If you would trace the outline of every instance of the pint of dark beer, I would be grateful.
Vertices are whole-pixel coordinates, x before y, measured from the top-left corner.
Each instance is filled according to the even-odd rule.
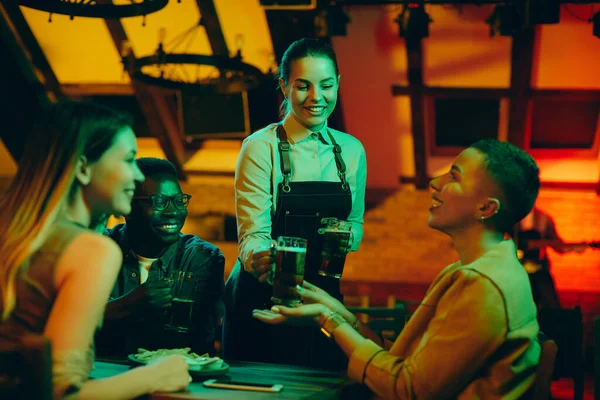
[[[188,331],[192,318],[197,281],[197,276],[190,272],[177,270],[172,272],[170,276],[166,279],[172,286],[171,291],[173,296],[171,309],[167,313],[166,329],[180,332],[184,332]]]
[[[170,328],[179,331],[186,331],[189,329],[189,325],[191,318],[194,304],[194,300],[174,298],[172,300],[171,314],[169,324]]]
[[[276,251],[277,255],[273,281],[273,292],[271,300],[276,304],[291,305],[301,303],[301,297],[296,289],[296,285],[302,285],[304,274],[307,240],[300,238],[280,236],[277,240],[277,244]]]
[[[318,272],[321,276],[327,276],[336,278],[340,278],[342,275],[350,240],[351,232],[351,225],[349,222],[337,220],[335,217],[328,219],[324,219],[325,227],[318,230],[319,235],[323,235],[321,239],[322,241],[321,263]]]

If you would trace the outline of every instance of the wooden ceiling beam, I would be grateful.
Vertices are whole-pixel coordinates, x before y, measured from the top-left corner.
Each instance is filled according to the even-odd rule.
[[[127,96],[131,96],[135,94],[135,90],[132,84],[128,83],[120,84],[97,84],[92,83],[88,84],[65,84],[61,85],[61,90],[66,96],[71,97],[99,96],[106,95]]]
[[[17,41],[22,48],[36,72],[36,76],[44,78],[42,83],[52,100],[60,99],[64,96],[61,90],[61,86],[48,61],[43,51],[37,41],[17,3],[8,1],[1,4],[2,11],[9,19],[8,23]]]
[[[18,34],[5,8],[5,4],[0,2],[0,41],[1,45],[0,52],[0,75],[5,77],[0,84],[0,89],[3,93],[0,97],[0,119],[2,119],[2,127],[0,131],[0,139],[14,160],[18,163],[21,158],[28,135],[24,134],[32,128],[33,116],[42,113],[52,102],[55,98],[54,94],[47,88],[42,80],[43,78],[32,62],[31,55]]]
[[[230,56],[227,44],[224,35],[213,0],[196,0],[200,12],[202,24],[205,28],[213,53],[213,54],[223,56]]]
[[[508,141],[514,145],[523,149],[528,147],[526,141],[526,134],[527,120],[529,115],[531,92],[531,82],[533,63],[533,55],[535,35],[535,26],[526,26],[512,37],[511,62],[510,97],[509,116]]]
[[[165,102],[160,100],[161,94],[132,79],[132,85],[140,107],[146,119],[151,134],[157,138],[167,157],[175,166],[181,180],[187,180],[187,174],[184,169],[185,155],[185,151],[181,137],[179,135],[177,124],[172,122],[176,120],[174,116],[170,116],[170,110],[165,106]],[[128,42],[128,38],[120,20],[107,20],[105,21],[115,46],[120,53],[124,43]],[[130,48],[127,56],[131,65],[135,59],[135,55],[132,48]]]
[[[439,87],[425,86],[422,88],[424,96],[431,96],[437,98],[475,98],[479,99],[484,98],[494,98],[509,97],[510,94],[509,89],[493,88],[457,88]],[[413,90],[411,86],[396,85],[392,85],[392,95],[397,96],[410,95]]]
[[[406,51],[408,63],[408,79],[410,90],[411,122],[412,128],[415,172],[415,186],[419,189],[424,189],[428,188],[429,180],[427,173],[427,151],[425,133],[425,113],[424,106],[425,92],[423,82],[423,61],[422,42],[421,38],[406,38]]]

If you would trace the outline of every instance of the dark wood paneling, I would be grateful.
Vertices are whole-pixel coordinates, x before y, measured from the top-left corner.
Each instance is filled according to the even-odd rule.
[[[542,90],[538,89],[531,89],[531,95],[533,99],[538,98],[542,98],[555,99],[567,102],[570,101],[590,101],[588,102],[600,101],[600,90],[550,90],[546,89]]]
[[[428,187],[427,168],[427,154],[425,132],[425,116],[424,97],[423,74],[423,64],[422,43],[420,38],[411,38],[406,40],[406,48],[408,64],[408,80],[411,90],[410,96],[411,114],[411,119],[413,139],[416,179],[415,184],[417,188],[424,189]]]
[[[510,93],[509,89],[487,88],[456,88],[438,87],[424,86],[422,89],[424,95],[439,98],[495,98],[508,97]],[[392,94],[395,96],[410,95],[412,91],[412,87],[408,86],[392,85]]]
[[[49,63],[28,24],[19,7],[15,2],[7,1],[1,6],[11,22],[18,39],[26,49],[31,62],[44,79],[44,87],[57,99],[62,98],[63,94],[61,90],[60,84]]]
[[[173,121],[178,121],[167,106],[165,101],[161,100],[162,93],[154,91],[152,89],[132,80],[132,84],[141,109],[147,121],[151,134],[158,139],[161,146],[167,157],[175,166],[181,180],[187,180],[187,174],[183,167],[185,159],[185,152],[182,139],[179,134],[177,126]],[[119,52],[124,42],[129,41],[120,20],[106,20],[105,22],[115,46]],[[135,60],[135,55],[132,48],[127,56],[131,66]]]
[[[60,86],[62,91],[66,96],[73,97],[79,97],[103,95],[113,95],[130,96],[135,94],[133,86],[130,84],[64,84]]]
[[[214,55],[230,56],[229,52],[214,4],[213,0],[196,0],[200,12],[202,23],[206,31]]]
[[[416,186],[417,179],[416,177],[410,176],[400,176],[399,178],[399,182],[403,184],[415,184]],[[426,179],[428,182],[432,180],[434,178],[432,177],[427,177]]]
[[[49,91],[40,80],[26,48],[22,42],[2,4],[0,4],[0,76],[4,77],[0,81],[0,137],[13,159],[19,161],[23,152],[27,137],[27,133],[32,129],[35,116],[41,114],[45,108],[51,104]]]
[[[423,91],[426,96],[449,98],[497,98],[508,97],[512,94],[510,89],[490,88],[470,88],[444,87],[424,86]],[[600,101],[600,90],[594,90],[582,89],[578,90],[560,89],[539,89],[529,88],[524,93],[533,98],[554,98],[566,101]],[[410,95],[412,90],[410,86],[392,85],[392,95],[397,96]]]
[[[531,76],[532,76],[533,54],[535,35],[535,26],[526,26],[515,35],[512,40],[511,61],[511,78],[509,116],[508,141],[513,144],[521,148],[526,148],[526,139],[525,134],[527,121],[529,110],[529,99]]]

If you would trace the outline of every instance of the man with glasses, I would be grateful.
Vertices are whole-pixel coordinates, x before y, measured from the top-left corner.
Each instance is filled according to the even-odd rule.
[[[126,224],[120,224],[104,232],[118,243],[123,252],[123,264],[106,309],[103,326],[95,337],[98,356],[124,356],[137,352],[138,348],[149,349],[191,347],[193,352],[214,354],[215,331],[224,312],[222,298],[224,283],[224,256],[218,248],[194,235],[180,233],[188,214],[187,209],[191,196],[182,192],[174,165],[169,161],[156,158],[141,158],[136,161],[146,179],[136,189],[132,202],[132,213],[126,217]],[[172,296],[170,276],[180,271],[192,274],[197,281],[194,295],[191,322],[187,332],[169,329],[168,322]]]

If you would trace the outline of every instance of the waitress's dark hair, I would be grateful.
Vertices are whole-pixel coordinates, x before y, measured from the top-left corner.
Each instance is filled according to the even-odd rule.
[[[279,74],[278,78],[282,80],[285,86],[288,84],[290,73],[291,63],[295,60],[306,57],[317,57],[328,58],[332,63],[334,67],[336,77],[339,76],[339,72],[336,54],[330,45],[326,42],[320,39],[308,38],[303,38],[292,43],[287,49],[283,55],[279,68]],[[285,98],[280,107],[280,115],[283,117],[288,111],[288,100]]]

